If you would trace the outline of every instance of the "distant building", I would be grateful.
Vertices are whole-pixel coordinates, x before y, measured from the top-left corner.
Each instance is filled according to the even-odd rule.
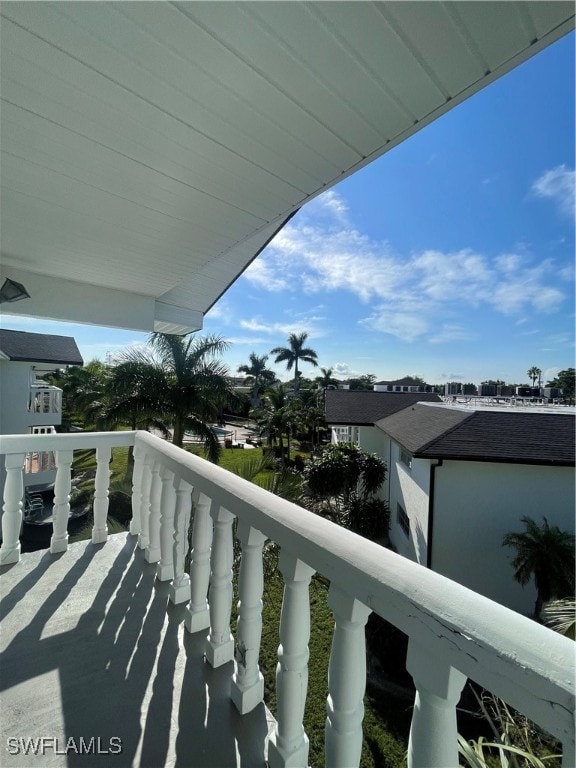
[[[424,393],[432,391],[432,387],[425,383],[416,383],[410,378],[396,379],[398,380],[376,382],[373,387],[376,392],[412,393]]]
[[[497,385],[493,384],[481,383],[479,389],[479,395],[482,397],[495,397],[497,394]]]
[[[0,402],[0,434],[39,434],[52,432],[62,423],[62,391],[57,387],[49,385],[42,377],[48,373],[70,365],[83,365],[83,360],[73,337],[24,332],[4,329],[0,331],[0,388],[2,395]],[[37,489],[48,487],[54,483],[56,470],[52,452],[26,455],[24,486]],[[0,471],[0,488],[4,485],[4,467]]]
[[[458,382],[447,382],[445,385],[444,392],[445,396],[453,396],[462,394],[462,383]]]

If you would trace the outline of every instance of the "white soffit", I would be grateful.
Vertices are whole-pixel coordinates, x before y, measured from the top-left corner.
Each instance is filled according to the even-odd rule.
[[[2,5],[1,46],[1,272],[25,284],[33,298],[2,307],[12,313],[149,330],[184,331],[201,327],[203,315],[291,215],[307,201],[377,157],[574,27],[573,2],[505,2],[9,2]]]

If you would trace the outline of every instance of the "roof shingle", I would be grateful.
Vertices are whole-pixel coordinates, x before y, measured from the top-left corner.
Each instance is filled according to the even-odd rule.
[[[436,458],[566,466],[575,466],[575,414],[476,411],[467,418],[420,447],[413,455],[423,458]]]
[[[441,402],[439,395],[428,393],[395,393],[355,390],[326,390],[325,417],[328,424],[339,425],[373,426],[377,421],[419,402]]]
[[[0,352],[12,361],[36,362],[69,365],[83,365],[83,361],[74,338],[66,336],[33,333],[4,329],[0,329]]]

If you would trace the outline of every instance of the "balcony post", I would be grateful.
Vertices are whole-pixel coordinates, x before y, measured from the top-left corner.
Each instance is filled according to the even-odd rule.
[[[268,758],[270,768],[305,768],[308,764],[309,741],[302,724],[307,692],[310,625],[309,586],[314,570],[291,554],[281,550],[279,566],[285,581],[280,623],[280,641],[276,677],[277,699],[277,722],[275,730],[269,739]]]
[[[97,467],[95,481],[95,489],[93,507],[94,522],[91,539],[93,544],[98,544],[106,542],[108,537],[107,521],[109,502],[109,482],[110,474],[109,465],[111,458],[111,448],[99,446],[96,450]]]
[[[252,710],[263,700],[264,690],[264,679],[258,664],[262,627],[262,597],[264,581],[263,576],[262,549],[267,537],[244,521],[240,519],[237,534],[242,546],[242,552],[239,577],[239,591],[237,637],[235,656],[235,670],[232,682],[231,693],[232,700],[240,713],[244,714]]]
[[[140,531],[138,539],[138,548],[146,550],[149,545],[149,529],[150,507],[153,457],[148,453],[145,453],[142,462],[142,473],[141,490],[142,488],[140,507]]]
[[[57,450],[56,456],[57,471],[54,490],[53,521],[53,533],[50,544],[50,551],[52,554],[66,551],[68,547],[68,535],[67,528],[70,511],[71,467],[73,456],[73,450]]]
[[[233,556],[233,540],[232,527],[235,516],[223,507],[212,508],[211,513],[214,523],[214,539],[211,558],[211,567],[209,597],[210,625],[210,631],[206,644],[206,658],[212,667],[217,667],[225,664],[234,658],[234,640],[230,631],[230,621],[233,593],[232,574]]]
[[[150,563],[157,563],[160,559],[161,555],[160,546],[160,526],[162,481],[160,475],[161,464],[159,459],[154,459],[152,466],[152,476],[150,494],[150,512],[148,520],[149,532],[149,543],[145,552],[145,560]]]
[[[171,581],[174,577],[173,553],[174,535],[174,521],[176,497],[176,493],[174,485],[174,473],[164,466],[161,471],[161,479],[162,483],[161,496],[160,541],[161,556],[157,568],[157,578],[161,581]]]
[[[417,689],[409,739],[408,754],[408,768],[455,768],[459,765],[457,734],[456,707],[467,677],[449,664],[448,650],[444,659],[419,643],[411,637],[408,647],[406,667],[413,678]]]
[[[191,592],[190,605],[185,614],[185,626],[191,634],[210,627],[210,618],[209,607],[207,599],[210,579],[210,556],[213,533],[212,519],[210,513],[211,499],[200,492],[194,505],[194,514],[190,571],[190,586]]]
[[[0,551],[0,565],[5,565],[20,562],[20,534],[22,523],[22,501],[24,493],[23,480],[23,473],[26,454],[20,453],[18,454],[7,454],[5,458],[6,476],[3,498],[2,533],[2,545]]]
[[[132,495],[131,499],[132,511],[132,517],[129,530],[131,535],[140,535],[142,528],[141,520],[142,498],[143,462],[144,457],[142,448],[137,442],[133,448],[133,455],[134,461],[132,479]]]
[[[175,604],[186,602],[191,598],[190,577],[185,571],[185,561],[188,548],[188,533],[191,514],[192,486],[181,478],[175,480],[176,502],[174,537],[173,547],[174,579],[169,589],[169,599]]]
[[[362,724],[364,713],[363,701],[366,681],[365,625],[371,610],[365,605],[332,584],[329,591],[328,602],[334,614],[335,626],[329,665],[328,680],[329,693],[327,703],[327,715],[325,733],[325,742],[326,764],[338,768],[351,768],[359,765],[362,747]]]

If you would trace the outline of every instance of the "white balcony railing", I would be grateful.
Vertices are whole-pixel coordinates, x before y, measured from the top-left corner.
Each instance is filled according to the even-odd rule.
[[[325,738],[326,764],[332,768],[359,765],[365,679],[364,625],[372,610],[409,636],[407,666],[417,688],[407,759],[412,768],[444,768],[457,765],[456,705],[467,677],[499,696],[563,743],[563,767],[574,766],[574,644],[569,640],[457,584],[145,432],[0,437],[0,453],[6,454],[6,480],[4,492],[3,543],[0,554],[2,564],[18,562],[24,458],[32,450],[56,450],[58,470],[55,489],[53,534],[50,548],[53,553],[66,551],[71,467],[74,449],[94,448],[97,456],[92,542],[101,543],[107,540],[108,466],[113,446],[135,446],[132,504],[133,516],[130,528],[149,563],[157,563],[157,579],[171,582],[170,597],[173,603],[189,602],[185,622],[187,632],[207,631],[205,656],[213,667],[235,660],[230,695],[241,714],[249,712],[263,700],[263,682],[258,663],[262,621],[262,548],[268,538],[280,546],[280,567],[285,583],[280,629],[277,681],[277,724],[268,746],[269,766],[307,766],[308,741],[302,724],[306,693],[309,623],[308,584],[316,571],[330,580],[329,601],[335,620],[329,675]],[[243,551],[239,574],[239,617],[235,639],[230,632],[232,594],[233,522]],[[191,506],[194,510],[190,572],[184,571]]]
[[[31,385],[30,390],[28,404],[28,412],[36,414],[61,414],[62,408],[62,389],[52,386],[43,384]]]

